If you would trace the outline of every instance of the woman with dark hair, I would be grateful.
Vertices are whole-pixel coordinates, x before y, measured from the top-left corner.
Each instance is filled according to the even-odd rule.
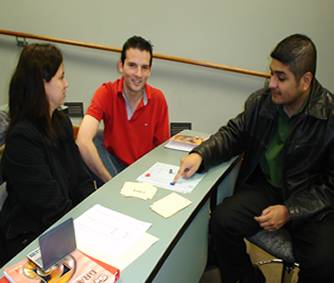
[[[8,194],[0,214],[0,262],[4,264],[55,222],[94,191],[94,184],[90,176],[83,167],[80,155],[74,140],[72,125],[69,118],[56,108],[63,105],[68,84],[64,76],[63,58],[59,49],[50,44],[34,44],[25,47],[21,54],[18,64],[10,83],[9,92],[9,111],[10,121],[6,138],[6,145],[2,160],[2,166],[4,179],[7,183]]]

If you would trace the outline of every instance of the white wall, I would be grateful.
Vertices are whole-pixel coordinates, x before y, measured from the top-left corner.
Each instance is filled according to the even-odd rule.
[[[193,0],[144,0],[140,1],[130,0],[121,1],[111,0],[59,0],[55,1],[21,0],[0,0],[0,29],[68,39],[119,47],[132,35],[140,35],[152,41],[155,53],[206,61],[264,72],[268,72],[270,60],[269,53],[281,39],[293,33],[304,33],[312,38],[318,48],[318,79],[325,86],[334,92],[334,82],[332,78],[334,62],[333,52],[334,40],[333,18],[334,0],[283,0],[279,1],[261,0],[209,0],[205,1]],[[194,130],[211,133],[240,111],[247,96],[253,91],[263,86],[264,79],[251,76],[158,60],[154,60],[153,71],[148,83],[163,90],[169,105],[171,121],[192,121]],[[116,80],[120,75],[117,70],[118,53],[86,49],[58,44],[64,54],[66,75],[70,85],[67,94],[67,101],[83,101],[86,109],[96,89],[104,82]],[[15,44],[15,37],[0,35],[0,104],[7,103],[8,84],[20,50]],[[35,42],[29,39],[29,43]]]

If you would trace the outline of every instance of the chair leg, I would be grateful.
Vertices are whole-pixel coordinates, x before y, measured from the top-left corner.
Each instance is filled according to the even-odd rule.
[[[283,261],[282,274],[282,278],[281,283],[291,283],[294,274],[295,266],[294,264],[288,264],[284,262]]]

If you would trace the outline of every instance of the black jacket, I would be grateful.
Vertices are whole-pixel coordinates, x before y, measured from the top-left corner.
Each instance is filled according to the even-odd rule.
[[[2,160],[4,178],[7,183],[8,195],[0,214],[0,228],[3,248],[19,247],[23,248],[22,242],[28,234],[26,244],[39,235],[94,191],[94,183],[88,172],[84,169],[79,152],[73,137],[73,130],[70,120],[66,117],[65,127],[59,127],[59,149],[51,148],[46,142],[40,133],[30,121],[22,119],[15,123],[9,134]],[[12,250],[7,253],[12,257]],[[0,244],[0,254],[2,249]]]
[[[329,212],[334,212],[334,96],[314,79],[312,85],[308,102],[289,136],[285,149],[285,154],[282,166],[282,192],[284,199],[284,203],[287,207],[291,216],[291,225],[295,227],[316,216],[319,220]],[[202,156],[203,161],[199,171],[206,171],[212,165],[226,161],[232,157],[244,153],[244,158],[237,181],[236,190],[241,183],[249,182],[259,169],[259,162],[272,140],[277,124],[278,113],[271,99],[271,92],[269,88],[263,88],[250,95],[246,102],[244,111],[235,118],[230,120],[227,125],[222,127],[205,142],[193,150]]]

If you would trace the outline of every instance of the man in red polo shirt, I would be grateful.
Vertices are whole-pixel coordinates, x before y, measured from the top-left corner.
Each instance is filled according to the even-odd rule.
[[[152,68],[152,44],[139,36],[133,36],[127,40],[123,46],[121,57],[119,61],[119,69],[123,74],[122,78],[112,82],[104,83],[96,92],[80,127],[77,143],[83,160],[99,186],[108,181],[118,173],[170,137],[169,129],[168,108],[164,95],[161,91],[146,84]],[[104,123],[103,139],[96,137],[101,119]]]

